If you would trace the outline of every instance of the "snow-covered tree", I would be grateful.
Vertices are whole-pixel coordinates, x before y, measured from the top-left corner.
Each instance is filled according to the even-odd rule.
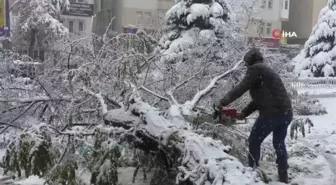
[[[184,61],[193,56],[189,54],[193,52],[187,50],[196,50],[197,46],[201,45],[204,50],[208,46],[214,47],[221,46],[220,40],[225,37],[225,30],[228,26],[227,21],[229,21],[231,12],[230,7],[226,1],[227,0],[217,0],[213,1],[205,0],[201,1],[185,0],[179,0],[166,14],[166,20],[168,32],[160,41],[160,46],[165,59],[175,63],[180,61]],[[208,55],[207,52],[199,53],[200,56]],[[214,55],[209,57],[215,57]]]
[[[306,42],[304,48],[300,53],[294,60],[296,62],[295,71],[299,76],[304,77],[310,76],[311,77],[321,77],[336,76],[336,12],[336,0],[328,0],[327,6],[322,9],[319,15],[317,24],[313,28],[312,32],[309,38]]]
[[[60,17],[61,13],[64,9],[68,8],[69,2],[68,0],[16,0],[12,7],[16,11],[20,14],[17,21],[17,25],[14,26],[13,37],[13,42],[18,45],[23,44],[27,45],[28,49],[28,53],[30,57],[34,57],[33,56],[34,47],[37,46],[47,48],[55,44],[59,40],[64,37],[68,34],[68,30],[60,21]]]

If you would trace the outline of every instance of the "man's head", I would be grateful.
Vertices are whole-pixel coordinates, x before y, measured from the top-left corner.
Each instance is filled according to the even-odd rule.
[[[245,62],[245,64],[246,66],[250,66],[256,63],[264,62],[263,61],[264,59],[262,54],[259,49],[255,48],[253,48],[249,50],[245,55],[243,59]]]

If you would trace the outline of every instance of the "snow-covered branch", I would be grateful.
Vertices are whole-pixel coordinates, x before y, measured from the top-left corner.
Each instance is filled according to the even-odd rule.
[[[134,123],[126,125],[128,128],[133,127],[134,129],[135,136],[142,141],[141,143],[146,145],[148,150],[161,150],[167,156],[174,156],[177,158],[181,158],[178,169],[179,169],[179,173],[177,177],[177,183],[179,182],[188,181],[195,185],[198,184],[208,184],[206,183],[222,185],[228,182],[234,185],[239,185],[243,182],[245,184],[263,184],[257,174],[253,172],[251,168],[246,168],[235,158],[228,154],[231,148],[223,145],[222,141],[217,141],[210,138],[199,135],[187,129],[181,129],[169,120],[161,116],[158,110],[136,98],[132,103],[128,112],[120,109],[111,110],[105,118],[109,121],[123,123]],[[135,115],[141,115],[141,119]],[[226,168],[230,165],[229,169]]]
[[[168,101],[169,103],[169,99],[154,92],[150,90],[144,86],[141,86],[140,89],[146,91],[146,92],[155,96],[161,99],[162,100]]]
[[[31,98],[15,99],[8,99],[0,98],[0,102],[10,102],[27,103],[35,102],[50,101],[65,101],[70,102],[71,100],[71,98],[69,97],[53,98],[51,98],[46,96],[43,96],[39,97]]]
[[[107,106],[102,95],[99,93],[94,93],[93,91],[83,88],[83,91],[87,93],[96,98],[97,98],[97,99],[99,102],[101,107],[102,115],[106,116],[104,115],[106,115],[108,111]]]
[[[207,94],[211,92],[212,89],[214,89],[218,81],[223,78],[229,75],[233,72],[238,69],[239,65],[243,62],[242,60],[240,61],[234,65],[234,67],[221,74],[217,76],[212,79],[207,87],[200,91],[195,95],[191,101],[187,101],[184,105],[186,106],[184,110],[185,112],[183,113],[189,114],[188,112],[196,106],[197,104],[201,99],[203,97]]]

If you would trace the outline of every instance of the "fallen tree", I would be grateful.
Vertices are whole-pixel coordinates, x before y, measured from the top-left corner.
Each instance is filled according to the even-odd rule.
[[[108,124],[114,127],[120,127],[131,132],[125,135],[125,139],[129,142],[135,142],[135,146],[146,152],[156,152],[160,153],[166,169],[174,171],[173,167],[177,164],[177,169],[176,184],[182,183],[199,185],[208,184],[220,185],[221,184],[250,184],[263,184],[257,173],[250,168],[245,167],[238,159],[229,154],[231,147],[225,145],[220,141],[194,133],[189,123],[185,121],[184,116],[189,115],[200,99],[214,88],[218,80],[227,76],[237,69],[241,62],[238,62],[233,68],[213,78],[208,86],[196,94],[192,100],[182,104],[175,104],[174,102],[165,114],[158,109],[142,101],[140,97],[135,96],[130,100],[130,104],[128,109],[123,108],[108,110],[104,100],[100,94],[87,90],[85,91],[97,99],[100,105],[105,124]]]
[[[188,129],[189,126],[187,122],[183,125],[176,126],[170,119],[167,119],[160,115],[160,111],[138,99],[133,99],[129,110],[117,109],[111,110],[107,112],[105,119],[109,124],[128,129],[133,128],[132,139],[136,141],[138,147],[144,150],[161,151],[165,158],[167,167],[169,169],[176,158],[179,166],[176,180],[178,184],[185,182],[197,185],[210,184],[218,185],[223,184],[241,185],[242,184],[264,184],[261,180],[257,173],[253,172],[252,168],[244,167],[239,160],[229,154],[230,150],[230,146],[225,146],[222,142],[211,138],[196,134],[192,130]]]

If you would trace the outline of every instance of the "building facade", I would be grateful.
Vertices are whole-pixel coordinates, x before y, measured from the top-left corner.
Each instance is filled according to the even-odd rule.
[[[274,38],[273,34],[274,30],[281,29],[283,24],[289,20],[289,12],[292,7],[290,7],[290,1],[296,1],[294,0],[256,0],[255,5],[258,12],[252,17],[258,18],[261,24],[253,24],[248,27],[248,33],[251,39],[256,39],[261,38],[266,47],[275,48],[280,47],[280,38]]]
[[[112,26],[112,30],[120,32],[132,32],[139,28],[152,28],[159,27],[163,22],[164,17],[166,12],[174,5],[174,1],[170,0],[95,0],[95,7],[96,15],[94,19],[94,32],[102,35],[113,17]]]
[[[68,28],[70,34],[81,35],[90,35],[92,32],[93,25],[94,7],[94,0],[69,0],[70,2],[70,10],[62,13],[60,22],[61,21],[62,22],[64,26]]]
[[[283,30],[286,30],[291,31],[296,33],[297,37],[288,38],[287,41],[288,44],[304,44],[307,40],[312,32],[312,28],[316,25],[320,11],[327,5],[327,0],[291,0],[290,4],[291,8],[289,12],[289,20],[283,24]]]

